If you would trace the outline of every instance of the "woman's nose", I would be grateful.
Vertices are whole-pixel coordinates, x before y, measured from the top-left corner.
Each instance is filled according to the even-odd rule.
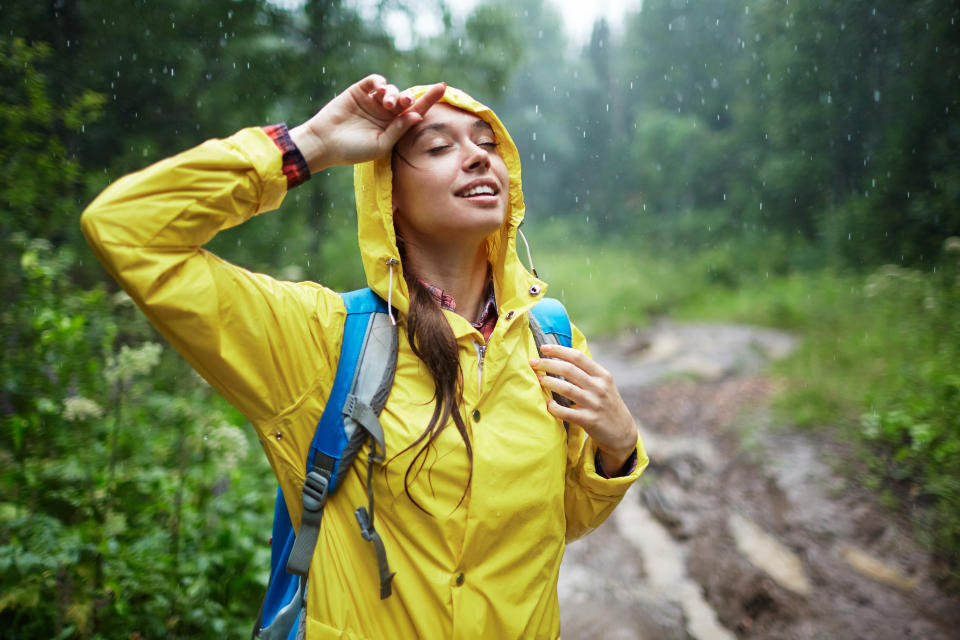
[[[490,160],[487,150],[483,147],[471,141],[466,144],[466,148],[464,154],[464,168],[468,170],[475,170],[481,168],[489,168],[490,164]]]

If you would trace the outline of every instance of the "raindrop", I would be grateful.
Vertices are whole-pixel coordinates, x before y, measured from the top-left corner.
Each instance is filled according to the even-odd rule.
[[[759,210],[763,211],[763,205],[762,200],[759,204]]]
[[[749,5],[745,6],[745,15],[749,15]]]
[[[542,155],[542,160],[545,164],[546,160],[546,156],[545,151]]]
[[[606,112],[609,112],[610,110],[610,106],[608,102],[605,106],[606,106]]]
[[[873,94],[874,100],[875,102],[879,103],[880,101],[880,91],[878,90],[874,90]]]
[[[726,193],[723,193],[722,196],[723,201],[726,201],[727,197]]]
[[[533,132],[532,135],[532,140],[535,141],[537,140],[537,136],[536,132]]]
[[[537,104],[535,104],[535,113],[538,114],[539,114],[539,105]]]

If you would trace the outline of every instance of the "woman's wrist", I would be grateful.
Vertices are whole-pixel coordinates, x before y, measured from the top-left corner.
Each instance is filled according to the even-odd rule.
[[[336,164],[328,158],[328,151],[321,136],[317,135],[308,121],[290,130],[290,137],[299,149],[312,174]]]
[[[614,452],[600,448],[597,452],[604,471],[608,474],[614,474],[624,466],[636,450],[635,444],[630,450]]]

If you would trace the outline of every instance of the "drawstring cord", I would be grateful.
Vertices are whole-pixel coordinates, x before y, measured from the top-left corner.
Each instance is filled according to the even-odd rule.
[[[526,239],[521,229],[518,226],[517,230],[525,246],[528,257],[528,262],[532,273],[535,277],[539,277],[533,263],[532,256],[529,244]]]
[[[388,297],[387,301],[388,311],[388,315],[392,325],[396,327],[396,320],[393,314],[392,299],[392,291],[393,269],[394,266],[399,264],[399,261],[394,258],[388,258],[386,262],[389,268],[388,291]]]

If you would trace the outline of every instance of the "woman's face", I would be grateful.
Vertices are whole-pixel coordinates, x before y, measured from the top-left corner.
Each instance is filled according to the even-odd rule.
[[[421,121],[396,144],[392,165],[394,217],[403,238],[412,240],[414,236],[428,242],[480,241],[501,226],[507,211],[509,184],[508,170],[499,153],[493,129],[476,115],[441,103],[432,107]]]

